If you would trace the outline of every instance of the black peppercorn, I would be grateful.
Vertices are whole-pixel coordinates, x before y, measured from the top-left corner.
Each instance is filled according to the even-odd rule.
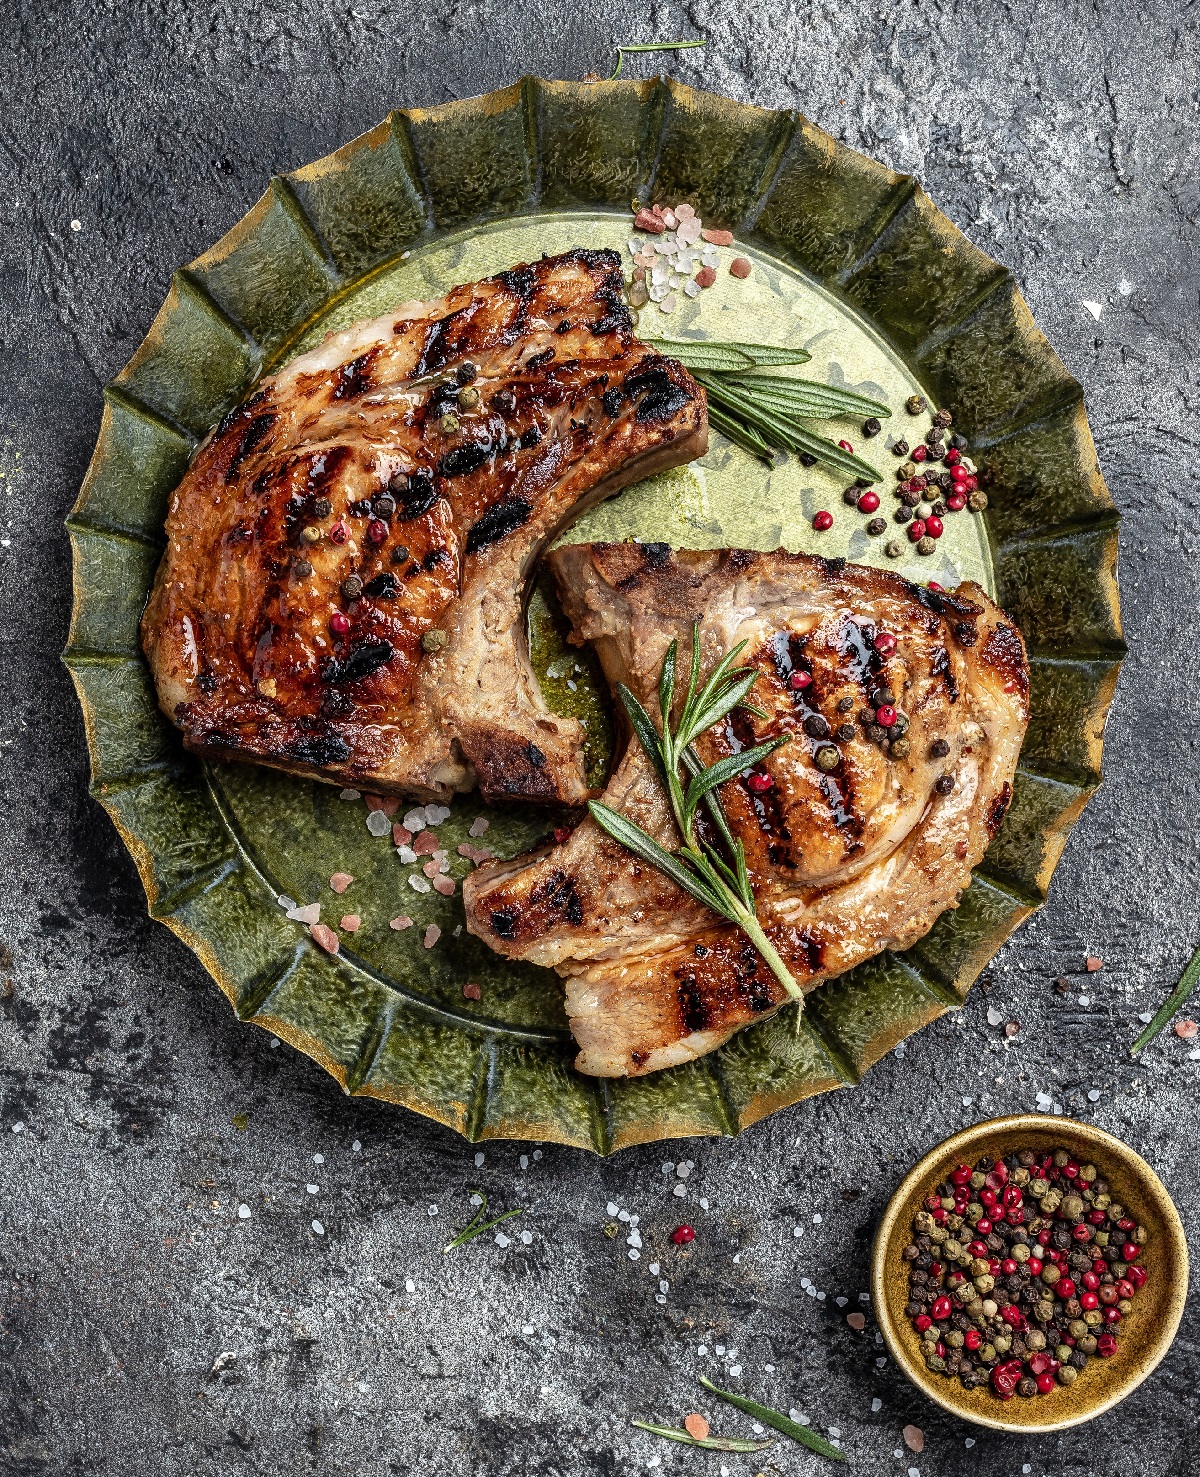
[[[872,692],[871,697],[871,702],[877,707],[886,705],[891,706],[897,701],[894,693],[889,687],[882,687]]]
[[[363,591],[363,581],[356,575],[350,575],[343,580],[340,587],[343,598],[348,601],[358,600]]]
[[[943,739],[937,739],[931,746],[929,752],[931,757],[936,758],[942,758],[948,755],[950,751],[950,746],[947,740]]]
[[[933,415],[933,422],[936,427],[946,428],[952,424],[953,417],[951,412],[945,408],[941,408]]]
[[[515,409],[516,401],[512,392],[508,390],[502,390],[493,396],[490,403],[494,409],[501,414],[509,414]]]
[[[950,794],[954,788],[954,778],[950,775],[942,775],[935,781],[934,788],[937,793],[944,796]]]
[[[843,502],[849,506],[856,507],[860,493],[858,488],[855,486],[846,489],[843,494]]]
[[[384,519],[390,519],[396,511],[396,501],[390,494],[382,494],[374,500],[372,511],[377,518]]]
[[[397,496],[402,496],[407,489],[409,480],[408,475],[403,472],[395,472],[389,480],[388,486],[390,491]]]
[[[467,385],[473,382],[478,376],[478,368],[472,361],[464,361],[456,368],[455,377],[460,385]]]
[[[830,731],[830,727],[826,719],[819,714],[814,713],[807,717],[804,723],[805,732],[811,737],[818,738],[827,737]]]
[[[911,486],[906,486],[900,490],[899,495],[901,502],[906,508],[911,509],[915,508],[921,500],[921,490]]]
[[[799,459],[802,465],[806,467],[816,466],[817,458],[809,453],[805,452],[799,452]]]
[[[912,510],[907,506],[903,505],[897,508],[893,516],[895,521],[900,524],[904,524],[911,520],[912,516]]]
[[[292,567],[293,573],[297,578],[304,579],[311,577],[313,573],[313,565],[307,560],[301,559],[295,561]]]
[[[313,503],[313,515],[320,520],[329,517],[332,512],[332,501],[327,497],[322,496],[315,499]]]
[[[839,700],[837,706],[837,710],[841,713],[847,713],[853,710],[854,704],[854,698],[847,696]]]
[[[870,520],[866,526],[866,532],[872,536],[879,536],[886,530],[887,524],[885,519],[881,517],[875,517]]]
[[[410,552],[407,546],[399,545],[392,549],[390,557],[392,562],[397,564],[405,562],[409,557]]]
[[[968,438],[956,432],[950,439],[950,445],[961,452],[967,450],[969,446]]]
[[[835,735],[838,740],[842,742],[847,742],[853,739],[856,734],[856,729],[852,723],[846,723],[839,726]]]
[[[891,449],[897,457],[906,457],[910,449],[909,443],[901,437],[893,445]]]
[[[874,417],[870,417],[862,424],[862,431],[865,437],[871,438],[879,434],[882,428],[879,420]]]
[[[935,515],[939,517],[944,517],[948,511],[946,503],[939,499],[932,504],[932,510]]]

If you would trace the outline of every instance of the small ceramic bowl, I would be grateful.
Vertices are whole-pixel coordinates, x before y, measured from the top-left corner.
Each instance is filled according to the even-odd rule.
[[[1168,1193],[1150,1166],[1120,1140],[1093,1126],[1058,1117],[1023,1115],[982,1122],[952,1136],[925,1156],[906,1177],[890,1201],[877,1232],[873,1256],[872,1287],[875,1314],[890,1354],[915,1385],[945,1410],[975,1424],[1012,1432],[1048,1432],[1088,1421],[1118,1403],[1151,1373],[1168,1351],[1180,1323],[1188,1286],[1188,1255],[1182,1224]],[[1108,1359],[1092,1358],[1073,1385],[1037,1397],[1000,1400],[986,1384],[968,1392],[955,1377],[928,1371],[920,1350],[920,1338],[906,1314],[908,1267],[901,1254],[911,1239],[912,1222],[924,1199],[961,1162],[973,1163],[985,1154],[998,1158],[1023,1148],[1046,1152],[1060,1147],[1095,1166],[1110,1183],[1113,1195],[1148,1232],[1148,1240],[1140,1262],[1150,1275],[1120,1329],[1116,1354]]]

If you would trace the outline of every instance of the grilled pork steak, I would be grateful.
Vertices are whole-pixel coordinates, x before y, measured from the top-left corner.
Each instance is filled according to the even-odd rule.
[[[753,773],[725,784],[721,797],[734,832],[743,841],[764,927],[800,985],[807,989],[885,949],[908,948],[957,900],[1003,818],[1028,717],[1028,669],[1021,635],[978,587],[966,583],[953,594],[936,593],[880,570],[782,552],[685,552],[629,543],[563,547],[548,556],[577,639],[593,640],[610,682],[624,681],[655,715],[657,680],[669,642],[678,639],[684,672],[693,621],[700,624],[705,673],[738,641],[761,674],[750,698],[767,716],[736,711],[697,745],[708,764],[784,731],[791,739]],[[564,978],[579,1070],[601,1076],[637,1075],[696,1058],[783,1003],[783,990],[745,937],[615,842],[588,818],[562,844],[508,862],[486,864],[464,882],[468,927],[500,953],[556,967]],[[679,843],[665,801],[639,744],[632,741],[608,786],[604,800],[673,849]]]
[[[549,713],[528,663],[521,612],[528,568],[543,544],[584,507],[655,471],[689,461],[706,449],[705,397],[683,367],[654,353],[633,336],[616,252],[577,250],[458,288],[436,303],[412,302],[334,335],[259,386],[204,442],[171,500],[166,526],[168,544],[141,627],[162,706],[193,750],[399,794],[438,799],[478,782],[484,795],[579,803],[585,796],[579,723]]]

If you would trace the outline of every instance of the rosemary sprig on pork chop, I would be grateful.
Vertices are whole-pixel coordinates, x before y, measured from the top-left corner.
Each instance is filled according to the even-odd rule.
[[[672,854],[633,821],[600,802],[588,802],[592,818],[614,839],[667,876],[691,896],[740,929],[753,944],[788,994],[802,1004],[803,993],[758,921],[755,898],[741,840],[733,836],[718,795],[719,787],[758,763],[789,741],[783,734],[705,766],[694,748],[696,740],[738,706],[757,712],[746,700],[759,676],[757,668],[734,665],[747,643],[743,641],[724,655],[704,685],[700,685],[701,648],[698,625],[693,627],[689,683],[678,721],[672,725],[678,645],[672,641],[662,667],[658,689],[662,732],[629,687],[619,683],[618,691],[634,731],[666,793],[683,845]],[[716,834],[716,842],[696,833],[697,813],[702,802]],[[680,770],[688,775],[685,789]]]

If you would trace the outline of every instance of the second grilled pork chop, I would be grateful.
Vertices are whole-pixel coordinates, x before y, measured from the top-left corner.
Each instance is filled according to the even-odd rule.
[[[548,556],[577,638],[593,640],[610,682],[625,682],[653,714],[662,661],[673,638],[686,658],[693,621],[700,624],[705,674],[739,640],[761,675],[750,697],[767,717],[737,711],[698,744],[706,763],[784,731],[792,736],[756,773],[724,785],[721,795],[733,830],[743,841],[764,928],[805,990],[883,950],[908,948],[957,900],[1005,814],[1028,717],[1028,670],[1021,636],[978,586],[964,585],[951,595],[932,592],[885,571],[783,552],[683,552],[631,543],[566,546]],[[555,966],[564,977],[579,1070],[602,1076],[639,1075],[700,1056],[782,1003],[785,993],[745,937],[611,839],[588,818],[562,844],[509,862],[487,864],[463,882],[469,928],[502,954]],[[679,843],[658,783],[635,740],[609,783],[603,799],[672,849]]]
[[[166,550],[143,621],[143,640],[164,710],[198,753],[251,761],[380,791],[437,799],[477,783],[485,795],[580,803],[586,796],[579,723],[549,713],[528,663],[522,613],[526,572],[543,544],[583,508],[644,476],[702,455],[708,434],[704,396],[683,367],[654,353],[632,335],[617,253],[580,249],[456,289],[437,303],[414,302],[334,335],[262,384],[203,444],[169,503]]]

